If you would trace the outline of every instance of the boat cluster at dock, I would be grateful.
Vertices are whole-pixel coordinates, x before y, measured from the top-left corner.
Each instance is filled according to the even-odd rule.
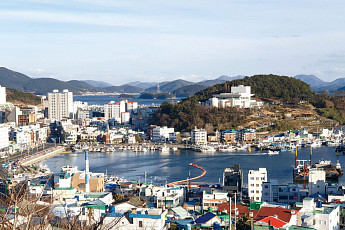
[[[117,145],[119,146],[113,145],[94,145],[96,146],[90,145],[91,146],[85,145],[80,145],[76,144],[78,145],[71,145],[71,152],[78,151],[101,152],[114,152],[117,150],[126,151],[124,150],[129,150],[135,152],[159,151],[166,152],[170,151],[171,150],[176,151],[180,148],[174,146],[170,147],[166,145]]]

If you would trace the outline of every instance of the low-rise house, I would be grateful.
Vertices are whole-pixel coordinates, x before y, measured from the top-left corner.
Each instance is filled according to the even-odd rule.
[[[92,173],[90,172],[89,182],[90,192],[103,192],[104,190],[104,173]],[[86,188],[85,181],[85,172],[78,172],[74,174],[72,178],[72,187],[77,189],[77,191],[81,191],[85,192],[85,186]]]
[[[217,210],[217,205],[228,201],[228,193],[225,191],[217,191],[213,190],[211,193],[203,192],[203,210],[207,210],[208,208],[212,208],[212,210]]]
[[[147,197],[151,197],[153,202],[155,202],[158,208],[162,207],[171,208],[176,207],[183,204],[185,200],[185,190],[184,188],[176,187],[171,188],[163,187],[154,187],[152,186],[145,189],[145,196]]]
[[[103,222],[102,227],[109,229],[129,230],[146,229],[160,229],[165,230],[169,228],[169,225],[165,223],[165,217],[167,213],[167,210],[157,209],[149,209],[137,208],[139,209],[133,208],[131,211],[123,213],[118,213],[115,208],[111,209],[109,213],[103,215]]]
[[[207,212],[207,213],[201,216],[195,220],[194,225],[194,226],[196,225],[202,227],[207,227],[211,228],[215,226],[216,225],[220,226],[221,224],[225,224],[218,216],[210,212]]]
[[[195,217],[193,216],[186,210],[183,207],[179,206],[174,208],[169,209],[167,216],[175,220],[184,220],[186,219],[191,220],[195,220]]]
[[[335,230],[339,229],[339,220],[340,220],[339,216],[340,208],[338,205],[334,204],[323,206],[322,202],[319,201],[315,202],[313,198],[307,198],[303,199],[303,205],[300,211],[302,214],[302,227],[309,227],[314,228],[318,230]]]
[[[259,210],[249,210],[249,216],[253,218],[255,221],[259,221],[263,219],[263,218],[272,217],[281,221],[285,222],[286,224],[282,225],[286,228],[287,228],[294,225],[300,226],[301,224],[301,214],[298,210],[292,209],[288,209],[281,207],[275,207],[261,206]]]

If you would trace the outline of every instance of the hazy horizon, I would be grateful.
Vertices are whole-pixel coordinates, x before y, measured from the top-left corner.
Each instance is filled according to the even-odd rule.
[[[176,0],[167,1],[155,0],[140,1],[78,0],[45,1],[41,0],[14,0],[0,2],[0,47],[2,51],[0,55],[0,65],[25,74],[31,77],[53,77],[60,80],[99,80],[114,85],[120,85],[133,81],[152,82],[180,79],[196,82],[208,79],[215,79],[222,75],[228,76],[266,74],[293,76],[300,74],[313,74],[325,81],[331,81],[345,76],[345,30],[343,24],[345,20],[345,1],[335,0],[318,2],[303,0],[275,0],[251,1],[247,0],[221,1],[192,0],[187,2]]]

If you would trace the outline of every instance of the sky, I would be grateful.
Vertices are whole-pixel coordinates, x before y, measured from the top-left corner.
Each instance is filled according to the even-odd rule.
[[[119,85],[134,81],[165,81],[181,79],[197,82],[207,79],[214,79],[222,75],[233,76],[239,75],[274,74],[293,76],[299,74],[313,74],[326,81],[331,81],[345,75],[345,1],[340,0],[199,0],[53,0],[13,0],[0,2],[0,66],[26,74],[31,77],[52,77],[62,80],[95,80],[104,81],[114,85]]]

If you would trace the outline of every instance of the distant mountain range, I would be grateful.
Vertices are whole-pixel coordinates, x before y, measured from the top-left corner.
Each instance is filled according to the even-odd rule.
[[[317,76],[313,75],[296,75],[295,78],[303,81],[310,85],[312,90],[316,91],[317,92],[322,92],[326,90],[330,91],[328,92],[333,92],[337,91],[344,90],[345,84],[345,78],[339,78],[335,80],[330,82],[326,82],[318,78]]]
[[[45,95],[55,89],[61,90],[66,89],[76,94],[81,94],[87,92],[95,92],[118,93],[139,93],[143,91],[143,89],[138,87],[126,85],[118,86],[113,86],[110,84],[104,82],[91,80],[84,81],[76,80],[66,81],[62,81],[52,78],[32,78],[28,76],[18,72],[13,71],[3,67],[0,67],[0,85],[4,86],[8,88],[14,89],[26,92],[31,92],[40,95]]]
[[[0,67],[0,85],[10,88],[26,92],[31,92],[40,95],[45,95],[55,89],[61,90],[66,89],[75,93],[76,94],[82,94],[88,92],[122,93],[132,93],[153,92],[157,92],[157,88],[158,82],[145,82],[137,81],[118,86],[114,86],[108,83],[102,81],[88,80],[83,81],[79,80],[63,81],[52,78],[32,78],[21,73],[10,70],[4,67]],[[162,82],[159,83],[160,92],[169,92],[174,94],[179,97],[185,97],[190,96],[212,85],[221,84],[225,82],[245,78],[242,75],[231,77],[223,75],[215,79],[205,80],[198,82],[192,82],[180,79]],[[313,75],[296,75],[295,78],[303,81],[310,85],[313,90],[319,92],[327,90],[333,92],[341,90],[345,90],[345,78],[339,78],[331,82],[326,82]]]

